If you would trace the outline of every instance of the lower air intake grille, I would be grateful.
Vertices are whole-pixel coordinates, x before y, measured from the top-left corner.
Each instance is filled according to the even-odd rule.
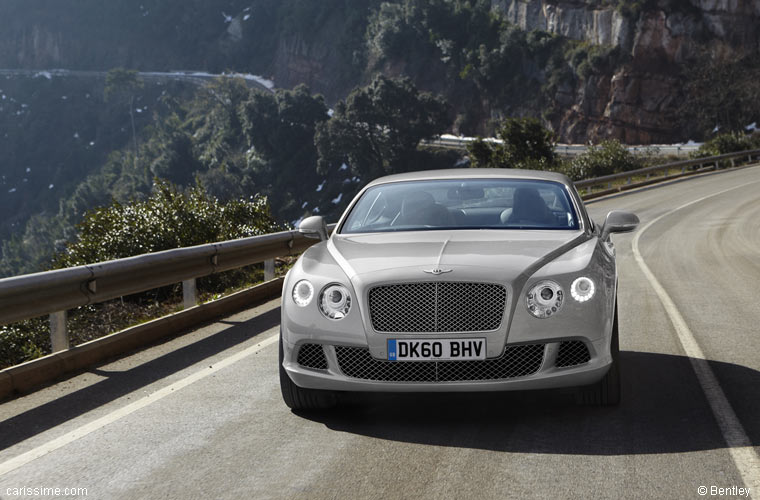
[[[440,382],[496,380],[533,375],[540,369],[543,360],[544,344],[508,346],[500,357],[483,360],[465,361],[434,361],[404,362],[380,360],[372,357],[367,348],[360,348],[337,346],[335,348],[341,371],[348,377],[369,380],[395,382]]]
[[[557,367],[567,367],[574,366],[586,363],[590,360],[590,354],[587,346],[582,341],[565,341],[560,343],[559,351],[555,365]]]
[[[306,368],[319,369],[328,369],[327,362],[322,345],[316,344],[303,344],[299,348],[297,360],[298,364]]]

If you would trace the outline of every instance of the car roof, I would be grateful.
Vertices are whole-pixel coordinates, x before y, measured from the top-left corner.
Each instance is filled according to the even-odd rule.
[[[453,179],[486,179],[490,178],[509,179],[549,180],[572,186],[572,181],[563,174],[555,172],[532,170],[493,168],[459,168],[455,169],[445,169],[410,172],[385,176],[372,181],[368,186],[396,182]]]

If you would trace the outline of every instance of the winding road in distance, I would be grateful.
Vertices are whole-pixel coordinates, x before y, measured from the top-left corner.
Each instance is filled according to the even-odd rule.
[[[701,498],[701,488],[728,488],[722,498],[738,498],[748,486],[754,499],[760,499],[760,300],[760,166],[702,175],[589,203],[588,207],[598,222],[612,208],[636,211],[642,221],[638,233],[614,236],[620,263],[619,311],[624,400],[619,408],[585,408],[575,406],[571,395],[557,392],[456,395],[358,395],[337,411],[311,415],[291,413],[281,401],[276,371],[279,300],[245,311],[0,406],[0,499],[11,499],[8,488],[33,487],[87,488],[87,498],[259,498],[678,498]]]
[[[201,85],[220,77],[229,78],[243,78],[249,87],[272,92],[274,88],[274,83],[260,76],[240,73],[231,73],[215,74],[199,71],[173,71],[171,72],[138,72],[138,76],[146,80],[159,82],[168,80],[183,81]],[[96,78],[105,79],[107,71],[74,70],[62,69],[32,70],[26,69],[0,69],[0,76],[11,77],[37,77],[42,78],[63,77]]]

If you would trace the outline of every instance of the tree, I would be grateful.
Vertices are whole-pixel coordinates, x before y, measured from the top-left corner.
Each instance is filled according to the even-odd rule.
[[[328,110],[321,95],[312,95],[308,87],[300,85],[292,90],[278,90],[275,94],[257,91],[251,93],[250,99],[241,106],[239,111],[243,125],[243,131],[248,142],[248,165],[255,173],[259,186],[277,208],[277,215],[290,220],[298,219],[304,212],[302,206],[304,202],[315,203],[314,188],[319,182],[317,171],[317,150],[313,142],[317,125],[328,120]]]
[[[489,142],[479,139],[473,142],[468,148],[473,167],[520,168],[528,168],[545,170],[553,168],[557,162],[557,157],[554,151],[555,144],[554,135],[551,131],[542,126],[536,118],[509,118],[503,121],[497,132],[498,137],[503,143]]]
[[[412,161],[420,141],[440,134],[447,129],[450,121],[448,115],[449,107],[442,99],[426,92],[419,92],[409,78],[391,79],[379,75],[368,86],[354,89],[344,102],[339,102],[331,119],[317,126],[315,141],[319,155],[319,171],[324,174],[345,163],[355,175],[370,178],[420,167]]]
[[[107,72],[104,93],[104,99],[107,101],[112,100],[129,105],[129,110],[135,158],[135,162],[137,162],[138,156],[138,151],[135,122],[134,117],[134,102],[138,92],[144,87],[144,82],[139,78],[136,70],[129,70],[122,68],[115,68]]]

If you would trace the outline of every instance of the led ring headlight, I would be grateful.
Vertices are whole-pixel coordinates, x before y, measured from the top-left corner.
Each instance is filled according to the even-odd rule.
[[[561,309],[564,302],[564,292],[562,288],[558,283],[549,280],[545,280],[535,284],[528,292],[526,299],[528,311],[534,316],[538,318],[547,318],[557,313]]]
[[[320,295],[319,304],[319,309],[328,319],[339,320],[345,317],[348,313],[351,307],[351,296],[349,290],[344,286],[337,284],[327,285]]]
[[[298,306],[303,307],[307,306],[313,298],[314,294],[314,288],[312,284],[307,280],[299,280],[295,285],[292,292],[292,296],[294,301]]]
[[[579,302],[584,302],[589,300],[595,295],[595,286],[593,281],[587,277],[580,277],[573,281],[570,290],[572,298]]]

